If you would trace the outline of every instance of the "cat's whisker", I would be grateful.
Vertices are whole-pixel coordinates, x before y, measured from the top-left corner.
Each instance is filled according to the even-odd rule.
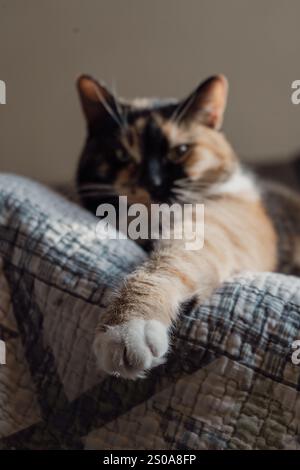
[[[198,92],[198,90],[195,90],[187,101],[182,103],[175,111],[171,117],[171,121],[175,124],[179,124],[182,119],[192,104]]]
[[[181,183],[192,184],[201,184],[205,183],[205,184],[209,183],[208,180],[202,179],[196,180],[192,180],[188,177],[183,177],[185,178],[180,178],[176,180],[175,179],[175,184]]]
[[[173,192],[177,194],[179,194],[186,193],[187,191],[186,189],[182,188],[173,188],[172,191]]]
[[[81,197],[96,195],[100,197],[107,196],[114,196],[118,195],[116,190],[113,186],[108,184],[106,185],[104,184],[90,183],[88,184],[82,185],[78,187],[77,192]]]
[[[186,181],[187,182],[176,182],[172,183],[175,185],[173,186],[180,187],[187,187],[191,184],[190,183]]]
[[[111,192],[115,192],[115,189],[113,188],[109,188],[93,187],[88,187],[84,188],[78,188],[78,192],[92,191],[105,192],[109,191]]]
[[[122,122],[113,110],[106,99],[100,94],[97,88],[95,88],[95,91],[98,98],[100,102],[104,107],[108,113],[109,113],[112,118],[117,124],[121,129],[123,126]]]
[[[87,192],[89,193],[85,193],[81,195],[82,198],[97,197],[99,198],[100,197],[99,193],[93,192]],[[102,194],[101,196],[103,196]]]
[[[190,191],[187,189],[173,188],[171,191],[175,196],[177,199],[183,202],[195,203],[199,203],[199,201],[201,198],[200,194],[192,191]]]
[[[111,184],[93,183],[89,183],[78,186],[80,187],[78,188],[82,190],[89,189],[115,189],[113,185]]]
[[[92,185],[79,186],[78,189],[82,191],[88,190],[91,189],[95,189],[101,191],[116,191],[116,190],[115,186],[111,185],[104,186],[95,184],[90,184]]]
[[[174,187],[182,188],[180,187],[185,188],[189,186],[189,183],[187,182],[182,183],[184,182],[175,182],[173,183]]]
[[[116,84],[115,80],[113,80],[112,89],[112,95],[114,103],[115,106],[120,120],[121,120],[123,129],[126,129],[128,125],[127,119],[127,115],[122,110],[118,101],[115,97],[116,95],[117,97]]]
[[[208,187],[208,184],[203,182],[192,182],[189,180],[190,181],[180,182],[175,182],[174,185],[175,188],[187,190],[195,192],[200,192],[204,190]]]
[[[119,195],[116,193],[100,193],[96,191],[92,191],[88,192],[85,192],[81,194],[81,197],[85,198],[92,197],[96,197],[100,198],[107,197],[116,197]]]
[[[79,190],[79,194],[83,194],[96,193],[100,195],[111,194],[117,194],[117,192],[115,191],[106,191],[104,190],[102,191],[90,189],[88,190]]]

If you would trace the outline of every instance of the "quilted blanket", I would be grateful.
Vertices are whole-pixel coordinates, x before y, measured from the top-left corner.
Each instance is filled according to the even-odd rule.
[[[95,231],[97,219],[75,204],[47,188],[24,178],[2,174],[0,181],[0,339],[5,348],[5,361],[0,362],[0,449],[293,449],[300,448],[300,366],[292,362],[292,342],[300,338],[300,280],[292,275],[268,273],[244,273],[221,286],[204,305],[198,306],[196,301],[185,304],[173,333],[171,352],[166,363],[153,370],[146,379],[130,381],[99,374],[91,348],[96,323],[110,301],[112,288],[120,283],[124,276],[144,260],[146,255],[137,245],[128,240],[98,240]]]

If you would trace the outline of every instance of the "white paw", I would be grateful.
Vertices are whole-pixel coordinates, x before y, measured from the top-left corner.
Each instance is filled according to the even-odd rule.
[[[103,326],[96,334],[93,346],[99,368],[107,373],[132,379],[144,377],[146,372],[152,368],[164,362],[164,357],[168,349],[168,332],[167,327],[157,320],[133,319],[129,321],[116,326]]]

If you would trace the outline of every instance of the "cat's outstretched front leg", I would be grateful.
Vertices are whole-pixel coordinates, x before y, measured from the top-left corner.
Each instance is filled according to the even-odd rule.
[[[184,241],[164,241],[152,255],[150,260],[128,278],[121,289],[116,300],[103,318],[95,339],[94,348],[100,368],[110,373],[117,373],[123,377],[132,378],[140,377],[153,367],[162,362],[168,350],[170,328],[178,312],[181,303],[196,293],[200,301],[205,300],[217,286],[231,275],[242,270],[251,271],[269,271],[275,269],[277,261],[277,238],[272,224],[259,200],[255,199],[243,200],[228,197],[214,205],[206,207],[206,225],[204,246],[198,250],[186,250]]]
[[[101,320],[95,337],[94,348],[99,368],[109,373],[132,379],[144,376],[147,371],[163,362],[169,347],[169,338],[170,328],[178,312],[181,303],[196,292],[201,292],[201,297],[205,298],[219,282],[220,276],[215,263],[211,258],[205,255],[205,249],[201,253],[187,252],[180,244],[175,244],[154,253],[149,261],[127,278],[115,300]]]

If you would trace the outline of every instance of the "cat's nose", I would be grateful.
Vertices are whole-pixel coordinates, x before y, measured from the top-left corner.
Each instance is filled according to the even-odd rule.
[[[162,178],[160,174],[155,174],[151,177],[150,178],[150,185],[155,189],[159,188],[161,187],[163,182]]]
[[[160,195],[164,192],[164,187],[163,180],[160,176],[156,175],[156,176],[151,175],[147,175],[147,177],[143,179],[143,185],[151,194],[159,196]]]
[[[163,180],[162,169],[160,164],[161,163],[154,159],[149,161],[147,165],[144,169],[142,176],[142,181],[145,186],[151,191],[157,191],[163,189],[163,185],[164,181]]]

